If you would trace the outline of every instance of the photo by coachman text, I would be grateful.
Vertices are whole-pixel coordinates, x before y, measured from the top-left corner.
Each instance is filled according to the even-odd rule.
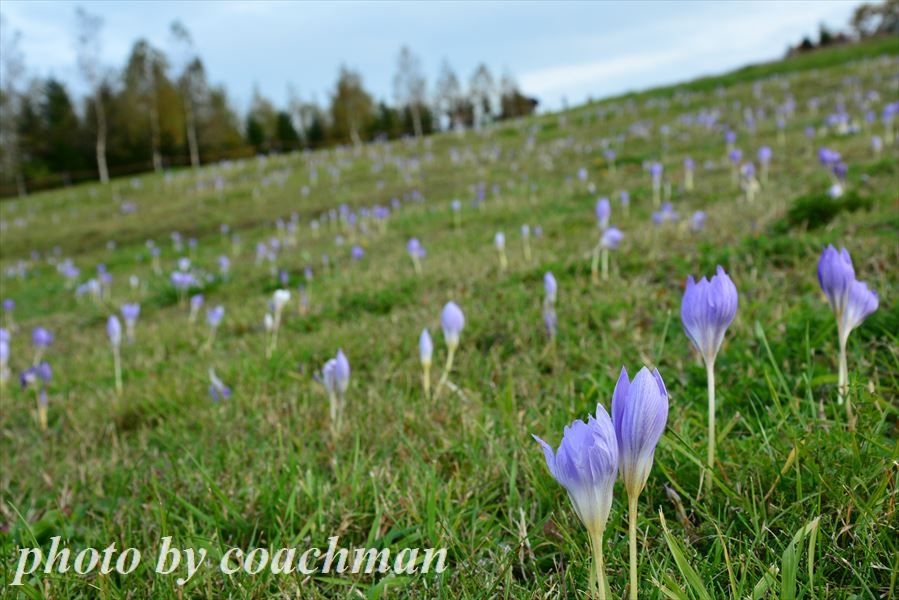
[[[220,572],[228,576],[256,575],[268,570],[275,575],[384,574],[411,575],[430,572],[441,573],[446,571],[446,548],[435,549],[404,548],[393,551],[389,548],[354,548],[338,547],[339,536],[331,536],[327,548],[286,548],[272,549],[260,547],[247,550],[233,547],[223,552],[220,560],[208,560],[208,551],[204,548],[180,548],[173,546],[171,537],[163,537],[155,561],[155,574],[166,576],[177,576],[176,585],[185,585],[202,568],[217,567]],[[22,585],[31,576],[72,573],[76,575],[107,574],[114,572],[124,575],[132,574],[141,563],[142,554],[137,548],[128,548],[118,551],[113,543],[105,549],[85,548],[77,552],[61,545],[59,536],[55,536],[46,554],[39,548],[21,548],[11,586]]]

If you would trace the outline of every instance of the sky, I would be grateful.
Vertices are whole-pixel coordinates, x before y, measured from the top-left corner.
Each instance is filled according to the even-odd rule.
[[[721,72],[752,63],[776,59],[805,35],[815,36],[820,22],[834,28],[845,27],[858,0],[727,2],[632,1],[628,2],[329,2],[323,3],[276,1],[85,1],[81,2],[2,0],[3,36],[18,30],[29,76],[61,78],[76,95],[86,93],[75,64],[74,24],[77,5],[103,17],[102,45],[104,67],[121,69],[135,40],[142,37],[169,54],[174,52],[168,26],[179,19],[191,33],[212,83],[225,84],[234,107],[245,112],[256,89],[282,107],[287,105],[290,88],[304,100],[328,101],[341,64],[361,72],[365,86],[378,99],[393,101],[393,77],[400,47],[407,44],[419,57],[432,89],[444,58],[465,83],[481,61],[487,64],[497,81],[502,73],[512,73],[524,92],[539,99],[541,110],[554,110],[564,105]]]

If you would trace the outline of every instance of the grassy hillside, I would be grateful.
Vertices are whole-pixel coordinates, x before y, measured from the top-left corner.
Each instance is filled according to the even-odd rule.
[[[590,545],[563,489],[550,475],[532,432],[557,447],[565,424],[609,405],[620,368],[658,367],[670,396],[670,416],[639,506],[640,586],[645,598],[888,598],[896,595],[899,566],[896,525],[899,292],[899,144],[873,153],[871,135],[885,135],[882,121],[867,125],[863,114],[897,100],[897,55],[890,39],[845,62],[845,47],[802,58],[803,68],[758,67],[666,92],[652,91],[479,132],[301,155],[277,156],[68,189],[0,203],[2,298],[14,299],[9,380],[0,405],[0,584],[11,597],[256,597],[581,598],[590,594]],[[440,575],[390,576],[223,574],[216,568],[203,569],[183,587],[153,571],[160,538],[207,551],[215,565],[227,548],[326,547],[334,534],[347,546],[448,548],[448,569]],[[706,374],[679,321],[685,277],[711,275],[720,263],[740,293],[739,308],[717,361],[718,428],[714,492],[702,490],[706,444]],[[853,431],[837,398],[837,331],[816,277],[817,258],[828,242],[850,249],[858,276],[878,291],[881,305],[849,339],[850,396],[858,414]],[[8,588],[22,546],[48,545],[59,534],[73,547],[137,547],[146,557],[130,576],[51,574]],[[435,338],[433,386],[446,358],[438,317],[449,299],[464,309],[466,322],[449,380],[438,398],[423,396],[417,336],[425,326]],[[623,597],[628,584],[627,501],[619,483],[606,535],[605,558],[612,597]],[[774,149],[769,174],[753,201],[733,182],[724,137],[732,129],[747,161],[765,144]],[[32,364],[34,327],[50,329],[47,431],[38,426],[34,389],[20,389],[16,375]],[[625,234],[605,281],[591,282],[591,252],[599,236],[593,208],[599,195],[612,198],[611,222]],[[352,367],[342,431],[330,433],[328,397],[315,375],[341,347]],[[117,396],[106,321],[126,301],[142,305],[134,343],[122,345],[123,393]],[[169,277],[185,256],[206,302],[195,324]],[[559,283],[557,340],[549,345],[541,316],[544,273],[550,271]],[[262,318],[279,286],[292,292],[271,357]],[[830,199],[831,178],[816,156],[820,146],[836,149],[849,167],[843,196]],[[679,216],[657,225],[648,163],[664,164],[662,196]],[[101,267],[112,278],[101,296],[77,292]],[[208,349],[205,308],[224,306],[223,323]],[[827,118],[842,105],[861,130],[843,134]],[[208,394],[210,367],[234,393],[218,403]],[[405,248],[413,236],[428,250],[418,276]],[[508,270],[501,270],[494,233],[505,232]],[[793,98],[781,144],[774,116]],[[685,190],[683,162],[695,161],[695,189]],[[696,232],[690,220],[700,209],[706,225]],[[391,207],[387,219],[372,216],[374,206]],[[221,255],[231,258],[228,275],[218,272]],[[531,229],[529,261],[520,230]],[[607,146],[617,153],[614,170],[603,152]],[[462,202],[457,228],[451,200]]]

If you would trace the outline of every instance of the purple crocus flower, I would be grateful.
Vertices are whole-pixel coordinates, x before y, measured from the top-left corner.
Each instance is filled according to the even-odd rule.
[[[203,305],[205,300],[203,294],[194,294],[190,299],[190,307],[192,312],[198,311]]]
[[[702,356],[707,365],[713,365],[717,354],[723,341],[724,334],[735,316],[738,304],[738,294],[735,286],[722,267],[718,266],[715,275],[709,280],[704,277],[697,283],[692,276],[688,277],[682,301],[681,316],[686,333]]]
[[[695,211],[691,217],[690,224],[691,230],[695,232],[701,231],[704,227],[706,219],[706,214],[702,211]]]
[[[735,148],[729,152],[729,159],[731,163],[735,165],[739,164],[742,159],[743,154],[740,149]]]
[[[607,229],[611,213],[611,206],[608,198],[602,197],[597,200],[595,211],[599,227],[602,229]]]
[[[414,258],[422,258],[426,255],[426,251],[417,238],[410,238],[407,244],[407,253]]]
[[[447,346],[453,352],[458,345],[460,334],[465,324],[464,314],[458,305],[451,300],[444,307],[441,314],[441,324]]]
[[[620,472],[629,497],[635,499],[643,490],[653,463],[654,451],[666,425],[668,413],[668,396],[665,386],[657,369],[651,372],[644,366],[631,381],[626,370],[623,366],[614,391],[612,402],[612,415],[618,446]]]
[[[140,305],[136,303],[126,303],[121,306],[121,310],[123,318],[126,324],[131,323],[131,324],[135,323],[140,313]]]
[[[225,314],[225,310],[223,306],[219,305],[214,307],[207,310],[207,324],[212,328],[217,328],[220,324]]]
[[[342,349],[339,349],[335,359],[334,373],[336,389],[339,395],[343,396],[348,388],[350,375],[350,365],[348,360]]]
[[[823,252],[818,264],[818,277],[820,285],[830,304],[837,322],[839,349],[838,396],[841,404],[845,399],[850,427],[854,426],[851,408],[851,404],[848,400],[848,370],[846,352],[846,347],[850,333],[878,308],[879,302],[878,295],[863,282],[856,280],[851,257],[844,247],[839,252],[830,244]]]
[[[652,177],[653,181],[660,181],[664,169],[662,164],[658,162],[653,162],[650,166],[650,173]]]
[[[423,366],[428,367],[431,365],[433,353],[433,344],[432,339],[427,328],[426,328],[421,331],[419,342],[419,354],[420,360]]]
[[[32,342],[35,347],[39,349],[45,349],[51,344],[54,338],[52,334],[46,329],[42,327],[37,327],[32,332]]]
[[[607,249],[617,249],[619,246],[623,238],[623,233],[618,229],[614,227],[610,227],[604,231],[600,241],[601,247]]]
[[[351,258],[354,260],[359,260],[363,258],[364,254],[364,250],[360,246],[356,245],[352,247],[351,254]]]
[[[112,315],[108,318],[107,325],[107,333],[111,344],[115,349],[121,345],[122,335],[122,329],[120,321],[116,315]]]
[[[218,402],[229,399],[232,394],[231,388],[224,384],[217,376],[214,370],[210,368],[209,371],[210,384],[209,389],[209,393],[211,398],[214,402]]]
[[[612,421],[602,405],[597,405],[595,419],[591,414],[586,421],[576,420],[564,429],[563,438],[555,453],[551,446],[535,435],[532,436],[542,447],[547,465],[553,478],[565,488],[577,515],[589,532],[595,551],[600,575],[602,571],[601,552],[603,535],[612,503],[614,484],[617,477],[619,457],[618,445]]]
[[[620,192],[620,202],[623,207],[627,207],[629,205],[630,199],[629,194],[628,192],[624,190]]]
[[[14,309],[16,304],[14,300],[10,298],[8,298],[3,301],[3,310],[7,313],[11,313]]]
[[[554,276],[550,271],[544,274],[544,285],[546,300],[550,303],[554,304],[556,302],[557,294],[557,282]]]
[[[28,368],[20,374],[20,384],[23,389],[39,384],[48,385],[52,378],[52,370],[48,362],[44,361],[38,364]]]
[[[818,274],[819,284],[827,297],[837,320],[841,343],[843,346],[851,331],[859,325],[878,307],[879,301],[877,294],[864,283],[856,280],[853,264],[848,251],[844,247],[838,252],[833,245],[829,245],[822,253],[818,266]]]
[[[841,160],[841,156],[839,152],[826,147],[821,147],[818,151],[818,158],[820,163],[824,166],[830,168]]]
[[[843,248],[838,252],[833,245],[828,245],[823,251],[818,264],[818,278],[821,289],[825,294],[839,322],[846,308],[849,289],[855,278],[855,273],[851,258],[847,250]]]
[[[766,165],[770,162],[773,154],[771,148],[767,146],[762,146],[758,151],[757,155],[758,159],[761,164]]]

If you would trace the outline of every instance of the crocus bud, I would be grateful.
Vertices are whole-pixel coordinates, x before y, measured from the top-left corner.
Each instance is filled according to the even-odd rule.
[[[604,231],[600,241],[601,248],[612,249],[617,249],[619,246],[623,238],[623,234],[619,229],[612,227]]]
[[[612,405],[612,417],[618,445],[619,468],[629,497],[637,497],[643,490],[653,463],[654,451],[661,435],[665,429],[668,413],[668,397],[666,389],[658,370],[650,371],[644,366],[631,382],[625,368],[622,369],[613,394]]]
[[[555,303],[557,296],[557,282],[554,276],[550,271],[544,274],[544,285],[546,300],[550,303]]]
[[[735,286],[722,267],[718,266],[716,275],[709,280],[704,277],[696,283],[692,276],[688,277],[682,301],[681,316],[687,334],[708,365],[713,363],[723,341],[724,334],[735,316],[738,304],[738,294]]]
[[[857,327],[872,313],[878,308],[879,303],[879,299],[876,291],[869,289],[866,283],[857,280],[852,282],[849,289],[846,306],[841,319],[841,329],[847,337],[851,331]]]
[[[599,227],[602,229],[607,229],[611,213],[611,206],[608,198],[604,197],[598,199],[596,204],[595,211]]]
[[[336,367],[336,360],[332,358],[325,362],[325,364],[322,369],[322,382],[330,397],[336,395],[337,390],[335,373]]]
[[[273,294],[273,307],[276,313],[276,314],[281,313],[284,307],[290,299],[290,291],[283,289],[278,289]]]
[[[263,322],[265,330],[271,332],[274,327],[274,318],[270,313],[266,313],[264,316]]]
[[[211,308],[207,311],[207,324],[212,328],[217,328],[220,324],[222,320],[225,313],[224,306],[219,305],[218,306]]]
[[[348,388],[350,375],[350,366],[347,358],[342,349],[339,349],[335,359],[335,368],[334,372],[336,388],[339,394],[343,396]]]
[[[419,340],[419,352],[421,364],[426,367],[430,366],[432,362],[433,350],[433,343],[431,337],[427,328],[422,330]]]
[[[129,304],[127,303],[122,305],[121,310],[123,318],[127,327],[129,323],[133,326],[139,316],[140,312],[140,305],[136,303]]]
[[[599,535],[605,529],[612,502],[614,485],[618,471],[619,453],[615,430],[609,415],[601,405],[597,405],[595,418],[589,415],[587,422],[576,420],[564,429],[563,438],[556,452],[545,442],[534,434],[534,439],[542,446],[549,472],[567,491],[578,517],[592,535]]]
[[[36,327],[32,333],[32,343],[36,348],[41,349],[48,347],[53,340],[53,335],[46,329],[42,327]]]
[[[441,323],[446,344],[449,349],[453,350],[458,346],[460,334],[464,326],[465,322],[464,315],[461,309],[454,302],[450,301],[444,307],[441,314]]]
[[[211,367],[208,372],[210,381],[209,392],[210,396],[214,402],[230,399],[233,391],[218,378],[214,370]]]
[[[120,347],[122,336],[122,330],[120,322],[117,316],[113,315],[109,317],[107,324],[107,330],[108,336],[113,347]]]
[[[498,231],[495,235],[495,245],[498,250],[502,251],[505,247],[505,238],[504,233]]]
[[[820,285],[828,299],[837,320],[841,344],[845,344],[851,331],[862,323],[879,305],[878,295],[864,283],[856,280],[853,264],[848,251],[844,247],[838,252],[831,244],[822,253],[818,266],[818,277]]]

